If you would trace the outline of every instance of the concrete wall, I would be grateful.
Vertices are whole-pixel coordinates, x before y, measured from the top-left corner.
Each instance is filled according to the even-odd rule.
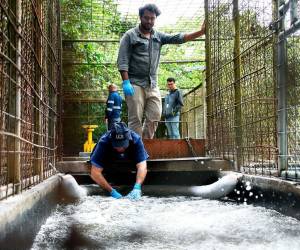
[[[0,249],[10,250],[11,249],[30,249],[36,234],[46,219],[54,209],[58,201],[61,179],[60,175],[55,175],[41,183],[31,189],[2,201],[0,201]]]

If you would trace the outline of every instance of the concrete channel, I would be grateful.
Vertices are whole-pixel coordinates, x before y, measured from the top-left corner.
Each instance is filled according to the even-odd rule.
[[[84,161],[77,162],[71,161],[58,163],[56,167],[61,173],[54,176],[29,190],[0,202],[0,243],[1,249],[30,249],[31,245],[38,230],[58,204],[67,200],[65,187],[62,186],[62,176],[68,173],[74,176],[80,184],[92,182],[89,176],[89,165]],[[212,183],[221,177],[234,173],[230,163],[219,160],[214,160],[209,158],[197,157],[198,158],[179,159],[174,162],[174,159],[170,160],[166,159],[149,161],[149,179],[143,188],[144,194],[149,195],[153,194],[160,195],[178,195],[185,194],[188,187],[196,185],[200,186]],[[273,178],[267,178],[248,175],[240,175],[238,183],[232,192],[226,195],[231,199],[241,203],[246,202],[272,208],[284,214],[300,219],[300,189],[295,183]],[[134,175],[134,171],[129,167],[124,169],[120,172],[122,177],[127,173],[131,180]],[[121,181],[115,184],[128,186],[128,182]],[[112,178],[116,177],[115,170],[110,173]],[[104,192],[99,188],[98,193],[104,195]],[[165,190],[171,190],[174,192],[169,192]],[[123,178],[117,178],[118,181]]]
[[[253,204],[270,208],[300,220],[300,189],[298,184],[276,178],[268,178],[236,173],[231,162],[223,160],[200,156],[192,157],[191,150],[179,150],[176,154],[181,157],[175,158],[171,154],[172,158],[154,158],[155,155],[159,157],[160,151],[149,150],[151,158],[148,162],[148,174],[143,187],[143,194],[156,197],[162,196],[177,196],[182,195],[187,196],[200,195],[196,191],[202,188],[211,186],[224,176],[237,175],[238,181],[229,193],[224,193],[224,199],[239,203]],[[30,249],[37,233],[46,220],[58,205],[75,201],[71,194],[77,191],[71,185],[64,185],[64,179],[69,174],[73,176],[80,185],[92,184],[93,182],[89,176],[90,166],[86,158],[68,157],[63,161],[57,163],[55,167],[59,173],[28,190],[0,202],[0,249]],[[126,189],[135,182],[135,167],[128,162],[122,163],[115,162],[105,174],[107,179],[114,185]],[[107,195],[100,187],[93,185],[93,190],[87,195]],[[195,145],[193,151],[200,155],[204,155],[204,145],[196,145],[197,142],[189,142]],[[169,150],[168,142],[163,146]]]

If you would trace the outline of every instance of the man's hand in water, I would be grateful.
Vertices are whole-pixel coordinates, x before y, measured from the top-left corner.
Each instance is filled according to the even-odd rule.
[[[125,197],[131,200],[138,200],[140,199],[142,195],[141,188],[141,184],[137,183],[134,186],[133,190]]]
[[[114,189],[112,189],[112,191],[110,193],[111,196],[116,199],[122,198],[122,196],[119,192]]]

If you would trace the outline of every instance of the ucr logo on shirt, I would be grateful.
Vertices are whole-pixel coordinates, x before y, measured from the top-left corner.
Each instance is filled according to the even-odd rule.
[[[115,137],[115,139],[120,140],[126,139],[125,138],[123,134],[116,134]]]

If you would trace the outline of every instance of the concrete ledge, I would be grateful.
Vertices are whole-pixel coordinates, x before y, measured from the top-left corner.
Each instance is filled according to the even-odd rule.
[[[0,202],[0,246],[4,246],[3,242],[5,242],[5,249],[25,249],[30,248],[35,234],[44,220],[52,211],[50,203],[54,205],[58,201],[54,201],[53,196],[57,195],[57,191],[61,181],[61,179],[58,174],[47,179],[41,183],[33,187],[33,188],[22,193],[8,198]],[[18,242],[14,241],[18,238]]]
[[[280,179],[279,178],[258,176],[248,175],[244,174],[243,176],[243,180],[247,182],[248,181],[253,184],[254,187],[259,187],[262,189],[275,191],[279,192],[278,191],[286,193],[292,192],[300,197],[300,188],[299,183],[294,182]]]
[[[62,161],[56,163],[56,168],[59,172],[64,173],[90,173],[90,171],[91,165],[85,161]]]
[[[282,171],[281,173],[281,177],[292,180],[298,180],[299,182],[300,178],[300,169],[298,168],[294,170],[292,170]]]
[[[238,202],[245,202],[248,204],[254,204],[273,209],[283,214],[300,219],[300,187],[299,183],[283,180],[279,178],[271,177],[266,177],[243,174],[241,179],[237,186],[236,190],[230,195]]]
[[[148,167],[148,172],[165,172],[188,171],[230,171],[235,170],[230,162],[231,161],[223,160],[213,159],[205,157],[191,157],[189,158],[160,159],[150,160],[147,161]],[[73,174],[80,173],[90,173],[90,169],[91,165],[84,161],[63,161],[57,163],[56,167],[60,172]],[[126,172],[130,172],[135,170],[135,166],[133,166],[129,163],[123,163],[115,164],[109,167],[111,171]]]

